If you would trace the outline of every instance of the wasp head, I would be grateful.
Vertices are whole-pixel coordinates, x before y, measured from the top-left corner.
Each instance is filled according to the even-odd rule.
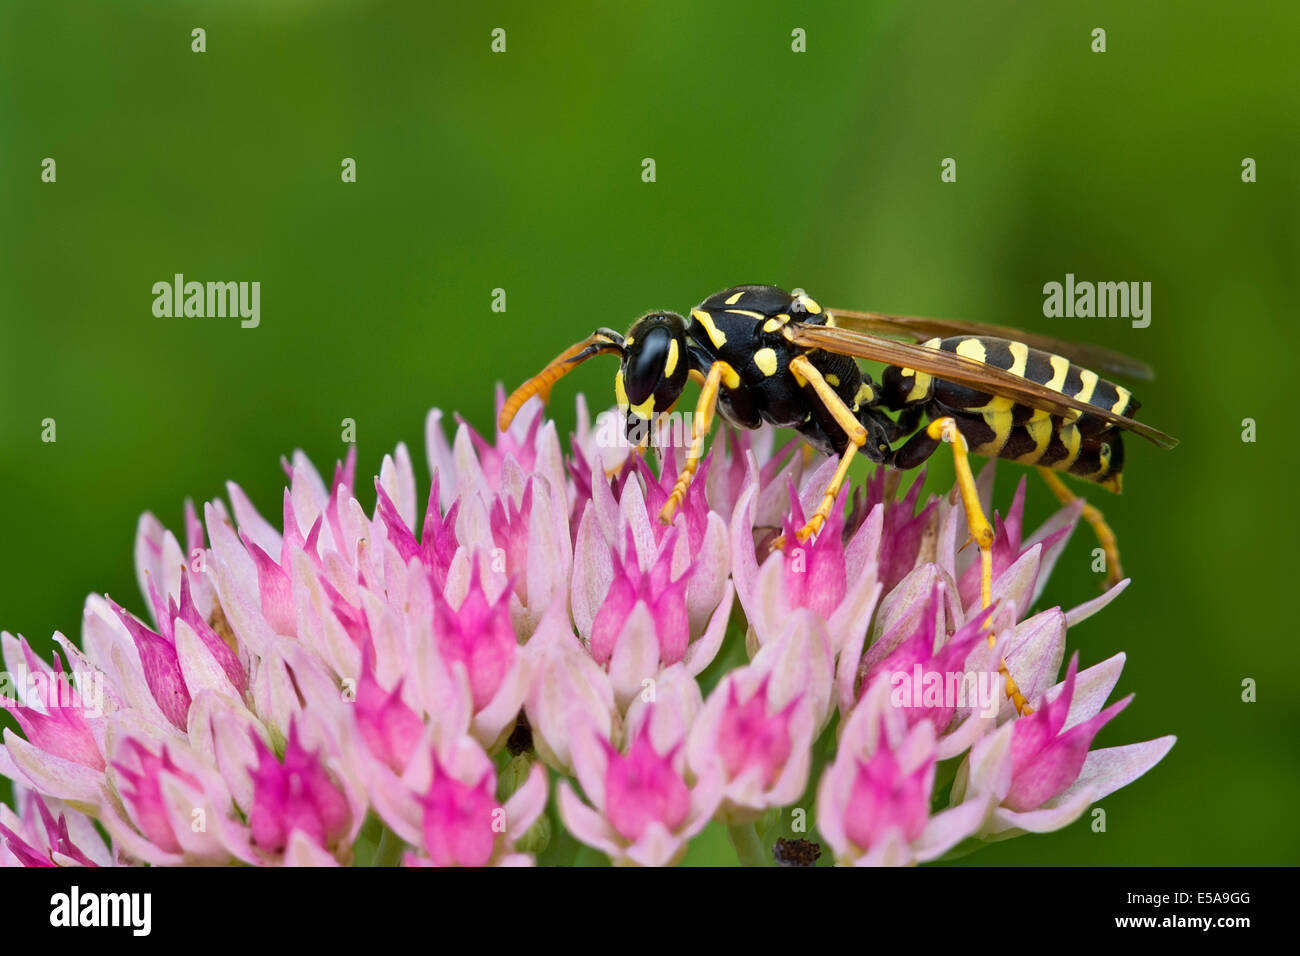
[[[687,349],[685,320],[678,314],[667,312],[652,312],[635,321],[624,340],[622,358],[615,382],[616,397],[620,405],[626,407],[629,439],[633,437],[633,428],[644,430],[655,415],[669,411],[677,401],[689,377],[690,364]]]

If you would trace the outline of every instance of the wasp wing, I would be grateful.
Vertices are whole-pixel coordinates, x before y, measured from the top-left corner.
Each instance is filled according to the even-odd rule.
[[[1079,400],[993,366],[952,353],[842,328],[791,322],[786,328],[790,342],[806,348],[816,348],[926,373],[938,378],[1011,399],[1025,405],[1071,421],[1083,413],[1104,420],[1147,439],[1162,448],[1173,448],[1177,443],[1176,439],[1145,424]]]
[[[1121,375],[1132,379],[1149,380],[1154,379],[1154,370],[1144,362],[1114,350],[1090,344],[1073,342],[1009,327],[950,319],[890,315],[876,312],[830,309],[838,327],[851,330],[882,335],[904,336],[920,341],[934,336],[945,337],[961,335],[992,336],[1021,342],[1032,348],[1055,353],[1083,367]]]

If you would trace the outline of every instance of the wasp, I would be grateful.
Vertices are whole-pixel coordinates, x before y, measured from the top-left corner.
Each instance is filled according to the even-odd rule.
[[[1131,432],[1167,449],[1177,440],[1133,418],[1140,405],[1129,390],[1102,377],[1088,366],[1139,379],[1152,378],[1149,366],[1119,353],[993,325],[825,308],[801,290],[788,292],[771,285],[741,285],[714,294],[690,311],[689,320],[671,311],[650,311],[635,321],[625,336],[604,327],[567,349],[507,398],[497,423],[504,431],[524,402],[535,395],[546,399],[555,381],[589,358],[608,353],[621,358],[613,387],[631,440],[643,445],[650,421],[674,408],[689,380],[701,385],[687,458],[659,518],[670,524],[696,472],[715,413],[734,426],[753,430],[764,423],[793,428],[814,448],[840,461],[818,507],[796,534],[801,542],[816,534],[828,518],[856,455],[897,470],[918,467],[946,442],[951,448],[970,535],[980,551],[982,606],[991,604],[993,530],[980,504],[969,459],[970,453],[1036,466],[1063,504],[1075,498],[1056,473],[1063,472],[1120,493],[1124,462],[1123,433]],[[1082,511],[1105,551],[1110,581],[1122,578],[1116,538],[1099,511],[1089,504]],[[885,364],[878,383],[859,367],[859,358]],[[1008,690],[1022,714],[1028,707],[1003,665]]]

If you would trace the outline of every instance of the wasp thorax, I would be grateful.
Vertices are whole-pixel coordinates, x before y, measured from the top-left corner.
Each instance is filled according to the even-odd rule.
[[[616,396],[619,404],[627,407],[629,427],[638,419],[647,420],[672,408],[684,388],[689,376],[689,360],[686,341],[686,324],[683,318],[675,313],[656,312],[645,315],[633,325],[624,341],[623,357],[616,379]]]

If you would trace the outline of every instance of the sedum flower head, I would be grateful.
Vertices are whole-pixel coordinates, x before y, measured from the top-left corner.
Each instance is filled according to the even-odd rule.
[[[87,598],[79,643],[58,634],[48,663],[20,635],[0,635],[6,680],[0,700],[18,727],[4,731],[0,773],[13,780],[14,806],[0,806],[0,863],[25,866],[350,864],[468,866],[566,862],[580,845],[621,865],[678,863],[706,826],[724,827],[745,863],[912,864],[992,840],[1068,826],[1094,801],[1141,776],[1166,754],[1174,738],[1093,750],[1095,734],[1130,702],[1105,703],[1121,673],[1123,654],[1081,671],[1073,655],[1061,680],[1070,628],[1113,601],[1128,582],[1071,611],[1049,605],[1048,580],[1081,513],[1077,502],[1027,533],[1022,480],[1004,517],[995,517],[993,606],[981,608],[974,549],[963,549],[965,517],[956,495],[923,498],[920,478],[900,495],[897,476],[881,471],[841,499],[818,536],[800,544],[793,533],[822,498],[836,463],[815,461],[796,440],[778,446],[771,430],[719,433],[669,526],[658,521],[685,453],[672,444],[647,455],[607,443],[580,399],[577,431],[564,442],[535,401],[506,430],[481,434],[458,418],[450,438],[436,409],[425,423],[429,479],[423,488],[404,444],[387,455],[359,498],[353,448],[326,480],[301,452],[283,462],[287,480],[274,521],[266,519],[237,484],[200,508],[186,502],[178,535],[148,513],[140,519],[133,552],[141,599]],[[997,681],[1003,659],[1034,709],[1020,717]],[[992,465],[978,479],[985,507],[992,505]],[[781,834],[796,816],[809,826]]]

